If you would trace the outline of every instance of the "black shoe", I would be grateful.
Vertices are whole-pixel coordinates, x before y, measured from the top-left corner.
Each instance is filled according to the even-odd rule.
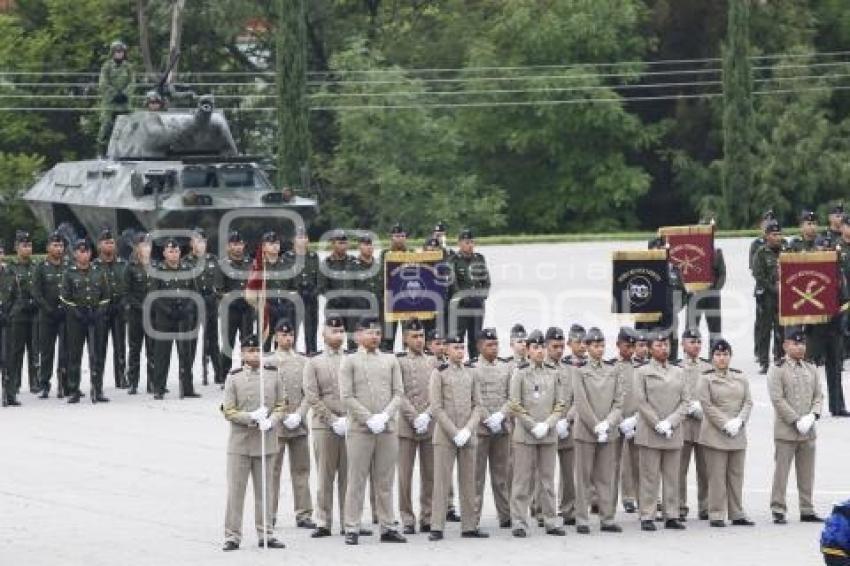
[[[800,521],[806,523],[823,523],[824,519],[813,513],[811,514],[804,514],[800,516]]]
[[[678,520],[681,522],[687,522],[687,515],[685,514],[681,514],[678,516]]]
[[[775,512],[771,515],[773,515],[773,520],[774,524],[777,524],[782,525],[787,524],[787,520],[785,514],[783,513]]]
[[[266,540],[265,548],[274,549],[282,549],[286,548],[284,543],[275,538],[270,538]],[[259,541],[258,546],[261,548],[264,548],[263,541]]]
[[[82,395],[78,392],[73,392],[69,397],[67,402],[70,404],[74,404],[79,403],[81,396]],[[237,547],[238,549],[238,544]]]
[[[412,525],[408,525],[403,527],[403,534],[406,535],[412,535],[416,534],[415,528]]]
[[[47,387],[43,387],[38,397],[41,399],[45,399],[49,398],[49,388]]]
[[[381,534],[380,538],[380,542],[385,543],[406,543],[408,542],[406,538],[398,532],[394,530],[389,530]]]
[[[358,545],[359,543],[359,535],[356,533],[351,532],[345,534],[345,544],[348,545]]]
[[[846,409],[842,409],[832,414],[833,417],[841,418],[846,417],[850,417],[850,411],[849,413]]]
[[[299,528],[310,529],[314,529],[318,526],[309,518],[308,519],[298,520],[295,525]]]
[[[506,521],[501,521],[499,525],[501,529],[507,529],[511,528],[512,524],[512,520],[504,520]]]
[[[477,529],[469,531],[464,531],[460,534],[462,538],[476,538],[480,539],[489,538],[489,534],[480,530],[481,529]]]
[[[431,525],[429,524],[422,524],[419,529],[421,533],[430,533],[431,531]]]
[[[18,407],[23,405],[18,401],[16,395],[10,395],[8,398],[7,405],[9,406]]]
[[[527,534],[525,530],[521,528],[517,528],[512,530],[512,536],[518,538],[526,538]]]
[[[153,397],[154,400],[163,400],[164,396],[162,393],[155,393]]]
[[[665,514],[658,512],[655,517],[655,522],[665,522],[666,520]]]
[[[323,527],[317,527],[311,534],[311,538],[323,538],[333,536],[329,528]]]
[[[33,394],[37,394],[41,392],[41,388],[37,387],[30,387],[30,392]]]
[[[641,523],[641,530],[644,531],[656,531],[657,529],[656,525],[655,525],[654,521],[650,520],[642,520]]]
[[[136,395],[138,392],[137,386],[133,385],[128,390],[128,395]]]
[[[721,520],[711,520],[709,523],[710,527],[718,527],[718,528],[722,527],[726,527],[726,525],[725,521]]]
[[[676,519],[667,519],[664,525],[665,529],[678,530],[685,530],[686,526]]]
[[[376,517],[378,516],[373,516],[372,519],[372,524],[374,525],[378,525],[379,523],[379,519]]]
[[[200,394],[193,391],[191,392],[185,393],[183,394],[183,398],[200,398],[201,396]]]
[[[552,528],[546,529],[546,533],[547,535],[556,536],[565,536],[566,532],[563,528],[559,527],[556,527]]]
[[[704,521],[709,520],[709,515],[707,511],[700,511],[698,515],[699,520],[700,520]]]
[[[576,532],[579,534],[590,534],[590,527],[587,525],[578,525],[576,528]]]
[[[574,526],[576,525],[576,521],[575,518],[565,518],[564,521],[564,525],[567,526]]]
[[[605,525],[601,525],[600,530],[601,532],[618,533],[622,533],[622,526],[615,524],[609,524]]]
[[[635,503],[630,501],[628,501],[623,503],[623,507],[625,512],[631,514],[635,513],[637,509]]]
[[[593,504],[592,506],[591,504],[590,513],[593,514],[599,514],[599,508],[598,504]]]
[[[231,551],[238,550],[239,548],[239,544],[233,541],[226,541],[223,546],[222,549],[224,551]]]
[[[428,540],[431,541],[439,541],[444,539],[444,536],[442,531],[434,530],[432,530],[429,535]]]
[[[754,526],[755,524],[754,522],[746,518],[743,518],[739,519],[735,519],[730,522],[734,526]]]
[[[373,536],[373,531],[369,529],[364,528],[360,528],[358,532],[359,537],[360,536],[364,536],[368,537],[369,536]]]
[[[57,392],[57,399],[62,399],[65,397],[64,393],[60,388]]]
[[[538,527],[544,527],[545,523],[543,518],[539,518],[538,517],[537,522]]]
[[[102,393],[98,392],[94,397],[94,401],[95,401],[99,403],[105,403],[110,402],[109,398],[105,397]]]
[[[446,521],[451,522],[460,522],[461,520],[460,516],[457,514],[456,510],[452,509],[450,509],[446,514]]]
[[[768,365],[766,364],[762,364],[760,367],[759,374],[764,375],[766,375],[768,372]]]

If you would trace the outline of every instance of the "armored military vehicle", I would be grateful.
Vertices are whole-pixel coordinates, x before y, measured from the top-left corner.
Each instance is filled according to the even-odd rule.
[[[317,210],[317,201],[275,187],[257,158],[239,154],[224,114],[215,109],[212,96],[200,96],[197,108],[159,112],[138,111],[119,117],[112,133],[106,159],[59,163],[44,175],[22,196],[38,219],[49,229],[72,226],[77,233],[95,237],[103,226],[109,226],[117,233],[146,232],[186,231],[196,226],[204,228],[210,237],[210,251],[217,251],[219,231],[223,217],[227,221],[224,229],[239,229],[247,242],[256,241],[264,231],[274,229],[285,235],[292,233],[294,212],[308,223]]]

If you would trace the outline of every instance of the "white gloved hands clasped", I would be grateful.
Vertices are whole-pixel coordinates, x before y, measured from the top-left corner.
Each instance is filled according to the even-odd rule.
[[[389,420],[389,416],[385,413],[378,413],[372,415],[366,422],[367,426],[373,434],[378,434],[383,433]]]
[[[499,433],[502,428],[502,424],[505,418],[505,414],[499,411],[492,414],[484,420],[484,424],[489,428],[491,432],[495,433]]]
[[[607,434],[610,428],[610,426],[607,420],[603,420],[594,427],[594,433],[598,435],[603,434]]]
[[[266,418],[259,421],[258,424],[259,429],[264,432],[269,430],[271,429],[273,425],[271,419]]]
[[[346,417],[338,417],[332,424],[332,428],[335,433],[339,436],[345,436],[347,432],[348,426],[348,421]]]
[[[293,430],[299,427],[301,423],[302,419],[301,415],[298,413],[292,413],[287,415],[283,422],[284,426],[289,429]]]
[[[264,406],[260,406],[260,407],[249,413],[250,418],[255,422],[259,424],[260,422],[268,417],[268,409]]]
[[[662,420],[656,425],[655,430],[659,435],[662,435],[669,439],[672,437],[672,426],[670,422],[666,419]]]
[[[731,437],[735,437],[740,431],[743,425],[743,421],[739,417],[735,417],[726,422],[723,427],[724,432]]]
[[[556,422],[556,431],[559,439],[565,439],[569,437],[570,431],[570,422],[566,419],[561,419]]]
[[[453,437],[453,441],[458,448],[465,446],[471,437],[471,432],[468,428],[464,428],[459,430],[457,434]]]
[[[799,431],[801,435],[807,435],[810,431],[814,424],[816,419],[814,413],[809,413],[800,418],[796,423],[797,430]]]
[[[700,401],[695,400],[690,402],[688,406],[688,415],[694,418],[699,419],[703,418],[703,413]]]
[[[632,438],[628,436],[630,432],[633,437],[636,429],[637,421],[637,415],[635,415],[626,418],[620,423],[619,428],[622,434],[623,434],[628,438]]]
[[[538,439],[543,439],[547,434],[549,430],[549,425],[543,421],[539,423],[535,424],[531,431],[534,436]]]

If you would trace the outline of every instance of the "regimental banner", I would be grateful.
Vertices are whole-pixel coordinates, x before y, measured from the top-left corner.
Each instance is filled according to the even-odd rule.
[[[635,251],[617,251],[613,253],[613,313],[632,315],[636,322],[657,322],[661,320],[664,310],[669,308],[669,274],[667,250],[639,250]]]
[[[436,316],[437,310],[446,308],[446,301],[449,276],[449,269],[443,258],[442,251],[401,252],[397,251],[388,251],[384,257],[384,306],[385,320],[391,322],[409,320],[415,318],[422,320],[433,320]]]
[[[792,253],[784,252],[780,254],[779,261],[778,287],[779,297],[779,321],[780,325],[819,324],[828,322],[840,310],[840,284],[837,251],[827,251]]]
[[[668,245],[670,261],[680,269],[685,287],[688,292],[702,291],[711,288],[714,283],[714,224],[702,225],[662,227],[658,230],[659,237],[664,238]]]

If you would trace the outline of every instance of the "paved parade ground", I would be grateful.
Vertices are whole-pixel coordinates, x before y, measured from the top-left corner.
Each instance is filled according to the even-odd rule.
[[[796,490],[789,489],[789,525],[773,526],[768,505],[773,463],[772,413],[765,383],[754,362],[752,335],[754,305],[746,255],[750,240],[721,240],[729,273],[724,294],[724,334],[734,347],[733,364],[749,376],[755,405],[749,425],[744,505],[756,527],[710,529],[707,522],[689,518],[686,531],[641,533],[636,515],[618,514],[622,535],[599,533],[596,521],[591,536],[578,535],[571,527],[566,538],[547,537],[535,527],[527,540],[512,539],[509,530],[499,530],[488,487],[482,528],[491,534],[491,540],[459,539],[459,525],[450,523],[443,543],[428,542],[426,534],[410,536],[408,545],[378,544],[377,537],[363,538],[359,547],[346,547],[341,536],[318,540],[309,538],[310,531],[294,528],[288,469],[283,472],[281,537],[289,548],[262,552],[256,545],[250,488],[247,501],[242,549],[234,553],[222,553],[225,500],[225,454],[228,426],[218,409],[223,394],[217,386],[198,386],[202,399],[177,400],[176,354],[169,383],[172,393],[159,403],[144,393],[134,397],[112,389],[111,361],[106,360],[105,393],[113,402],[94,406],[85,399],[75,407],[54,398],[44,401],[24,392],[21,408],[0,410],[0,565],[84,565],[343,564],[375,566],[530,564],[740,565],[777,564],[798,566],[823,563],[818,551],[819,525],[798,523]],[[528,330],[557,325],[567,330],[572,322],[600,326],[608,338],[607,356],[614,355],[614,340],[619,322],[610,312],[611,250],[644,248],[643,241],[480,247],[488,261],[493,280],[485,326],[496,326],[501,335],[503,356],[508,353],[508,330],[514,322],[523,322]],[[819,421],[815,492],[817,512],[827,515],[833,502],[850,496],[850,419],[833,419],[827,414]],[[693,511],[696,497],[692,471],[690,498]],[[82,389],[90,391],[85,366]]]

